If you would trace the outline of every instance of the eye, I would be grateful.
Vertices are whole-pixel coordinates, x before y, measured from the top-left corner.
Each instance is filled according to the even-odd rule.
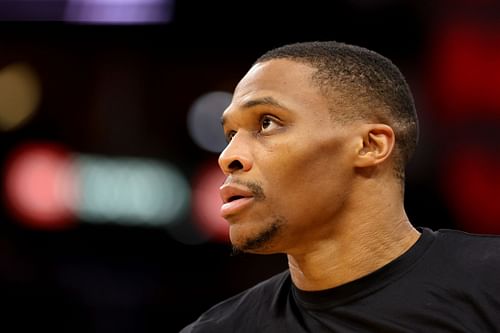
[[[278,124],[277,120],[273,117],[268,115],[265,115],[261,118],[260,123],[260,130],[261,132],[265,132],[273,129],[278,126]]]
[[[232,139],[236,133],[236,131],[229,131],[226,135],[226,142],[229,143]]]

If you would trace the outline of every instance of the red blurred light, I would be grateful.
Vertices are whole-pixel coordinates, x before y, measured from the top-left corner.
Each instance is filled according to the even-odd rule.
[[[500,189],[500,158],[490,151],[484,150],[478,146],[471,146],[469,147],[463,147],[460,151],[456,151],[453,155],[446,159],[448,165],[444,165],[442,174],[444,182],[444,187],[450,200],[454,210],[457,214],[457,219],[463,229],[471,232],[500,234],[500,210],[498,190]]]
[[[62,146],[51,143],[29,143],[17,148],[12,152],[7,161],[4,178],[6,203],[10,211],[20,223],[32,228],[50,230],[63,229],[74,225],[74,217],[73,208],[76,203],[76,175],[69,151]]]
[[[213,240],[221,242],[229,242],[229,224],[220,215],[220,208],[222,204],[222,200],[219,194],[219,188],[225,180],[225,176],[219,168],[216,161],[209,161],[201,166],[198,173],[194,178],[193,183],[193,201],[192,205],[195,222],[203,233]]]
[[[485,20],[473,15],[450,16],[439,24],[439,29],[435,34],[430,61],[429,80],[429,94],[435,103],[433,111],[441,131],[456,134],[445,136],[442,144],[446,153],[439,155],[441,162],[439,173],[445,195],[456,216],[457,223],[464,229],[471,232],[486,233],[500,233],[500,211],[498,190],[500,183],[498,172],[500,165],[497,148],[500,113],[500,25],[499,21]]]
[[[484,24],[474,21],[457,20],[445,24],[441,31],[436,34],[432,56],[432,67],[430,73],[430,82],[431,90],[440,106],[437,110],[445,121],[456,121],[465,120],[471,116],[474,116],[478,107],[488,110],[497,115],[500,113],[500,25]]]

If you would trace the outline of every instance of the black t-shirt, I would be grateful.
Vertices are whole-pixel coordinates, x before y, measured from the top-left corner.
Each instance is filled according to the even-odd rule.
[[[183,329],[181,333],[200,332],[235,332],[242,333],[268,332],[273,333],[288,332],[386,332],[500,332],[500,236],[474,235],[452,230],[432,231],[423,227],[421,237],[405,254],[376,271],[364,277],[335,288],[319,291],[302,291],[295,287],[287,270],[243,292],[216,305],[200,316],[198,320]]]

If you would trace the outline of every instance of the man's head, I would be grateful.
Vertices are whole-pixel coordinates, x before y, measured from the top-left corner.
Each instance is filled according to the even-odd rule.
[[[269,51],[256,60],[255,64],[275,59],[288,59],[307,64],[318,70],[313,76],[313,81],[324,94],[331,99],[330,109],[334,120],[346,122],[358,119],[384,123],[392,127],[396,136],[396,142],[394,155],[395,161],[394,165],[396,174],[403,182],[405,166],[416,148],[418,135],[418,121],[413,98],[405,79],[397,67],[388,59],[373,51],[357,46],[332,41],[327,42],[309,42],[286,45]]]
[[[388,60],[368,50],[333,42],[295,44],[272,50],[259,58],[235,89],[232,102],[223,114],[223,128],[229,143],[219,158],[220,167],[228,177],[221,191],[224,202],[220,213],[229,221],[231,241],[236,248],[246,251],[265,253],[281,252],[298,253],[333,235],[349,221],[356,220],[357,214],[364,214],[366,190],[377,181],[381,183],[389,181],[401,185],[402,165],[408,158],[416,143],[416,117],[411,96],[402,75]]]

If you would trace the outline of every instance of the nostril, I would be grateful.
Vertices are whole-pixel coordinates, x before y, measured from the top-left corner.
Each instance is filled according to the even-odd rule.
[[[243,169],[243,167],[242,163],[238,160],[233,160],[228,166],[228,167],[231,171],[240,170],[238,169]]]

